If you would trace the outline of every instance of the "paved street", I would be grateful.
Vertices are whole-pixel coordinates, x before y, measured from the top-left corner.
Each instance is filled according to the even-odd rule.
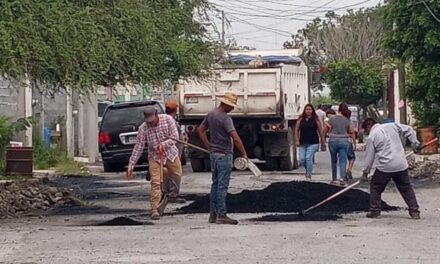
[[[255,214],[231,214],[241,222],[236,226],[226,226],[207,223],[207,214],[183,215],[169,215],[177,205],[167,207],[167,214],[159,221],[151,222],[147,214],[149,185],[139,173],[133,182],[125,182],[122,174],[101,174],[102,178],[92,181],[90,189],[84,190],[88,196],[90,205],[109,207],[94,211],[67,210],[52,216],[2,220],[0,224],[0,263],[339,263],[397,263],[402,264],[427,263],[440,264],[440,187],[426,184],[417,185],[416,193],[422,208],[422,220],[416,221],[409,219],[407,212],[402,210],[386,213],[379,219],[367,219],[364,213],[345,215],[342,220],[321,222],[253,222],[249,220]],[[303,180],[303,168],[289,173],[278,172],[266,173],[259,179],[252,178],[249,173],[233,172],[230,191],[236,193],[246,189],[259,189],[277,181]],[[182,189],[183,194],[206,194],[210,185],[210,173],[190,173],[186,166]],[[316,180],[330,182],[329,153],[318,153],[316,160]],[[128,226],[95,226],[103,221],[112,219],[118,216],[128,216],[152,225]],[[386,190],[383,199],[391,205],[404,206],[403,200],[393,187]],[[359,153],[354,176],[359,177],[363,153]]]

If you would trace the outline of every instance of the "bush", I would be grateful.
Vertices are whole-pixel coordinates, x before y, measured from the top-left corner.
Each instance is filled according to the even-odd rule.
[[[61,151],[57,149],[54,149],[48,146],[44,145],[44,144],[40,138],[36,137],[35,136],[33,140],[34,152],[34,167],[37,169],[48,169],[54,167],[60,162],[66,159],[66,154]]]

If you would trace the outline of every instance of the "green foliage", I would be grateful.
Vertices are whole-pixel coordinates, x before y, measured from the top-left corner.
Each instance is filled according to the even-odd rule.
[[[359,61],[353,60],[344,60],[328,64],[328,69],[324,76],[325,82],[329,85],[331,92],[331,97],[337,100],[343,101],[347,103],[359,105],[363,108],[371,104],[377,103],[377,102],[382,96],[383,82],[380,65],[373,63],[366,63],[364,64]]]
[[[329,96],[313,95],[311,101],[311,102],[315,107],[315,108],[319,105],[333,105],[338,103],[336,99],[335,101],[332,97]]]
[[[49,146],[45,146],[43,142],[35,137],[34,138],[33,142],[34,152],[34,167],[37,169],[47,169],[55,167],[58,163],[66,159],[66,154],[61,152],[60,150],[51,148]]]
[[[182,76],[198,75],[215,61],[219,51],[219,45],[211,39],[206,26],[210,21],[209,12],[215,13],[213,6],[206,0],[70,0],[39,1],[31,0],[0,1],[0,75],[21,80],[27,78],[38,81],[42,86],[55,92],[68,86],[81,93],[92,92],[96,85],[132,84],[147,83],[157,84],[165,80],[175,81]]]
[[[81,164],[71,159],[65,159],[57,164],[55,167],[56,172],[59,174],[63,175],[67,175],[84,176],[89,175],[89,172],[87,168]]]
[[[435,125],[440,126],[440,109],[438,105],[440,99],[440,24],[430,13],[426,7],[422,2],[407,0],[396,0],[390,2],[386,7],[385,17],[387,22],[393,25],[393,29],[388,32],[384,40],[384,45],[390,56],[401,59],[409,67],[407,79],[407,96],[410,102],[416,118],[420,126],[428,126]],[[440,14],[440,0],[434,0],[432,1],[426,1],[434,14]]]
[[[0,115],[0,176],[4,170],[5,160],[6,148],[9,144],[9,143],[16,134],[29,128],[34,122],[32,118],[21,118],[14,122],[13,122],[8,118]]]

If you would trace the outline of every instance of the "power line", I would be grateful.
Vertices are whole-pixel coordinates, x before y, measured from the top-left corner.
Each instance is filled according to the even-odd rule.
[[[428,5],[425,1],[421,1],[421,3],[423,3],[425,7],[431,15],[436,21],[440,23],[440,19],[436,16]]]
[[[249,22],[245,20],[243,20],[235,16],[231,15],[229,16],[234,19],[238,22],[245,24],[247,24],[256,28],[261,29],[261,30],[270,32],[277,33],[284,36],[291,37],[292,33],[287,31],[275,29],[273,28],[263,26]]]
[[[237,15],[251,17],[259,18],[264,17],[276,19],[281,20],[293,20],[306,21],[310,21],[313,19],[295,18],[291,16],[306,16],[310,14],[316,14],[328,12],[332,11],[336,11],[360,5],[372,1],[370,0],[365,0],[352,4],[340,7],[336,7],[329,9],[317,10],[321,8],[322,8],[335,1],[336,0],[332,0],[319,7],[315,7],[314,9],[301,12],[287,14],[281,15],[272,13],[262,12],[266,14],[266,15],[251,13],[236,9],[230,8],[226,8],[234,11],[228,11],[228,13],[231,13]],[[221,5],[218,6],[222,7]]]
[[[331,10],[326,10],[323,12],[336,11],[355,6],[371,1],[372,0],[365,0],[360,2],[344,6],[335,8]],[[294,20],[296,19],[288,18],[282,18],[281,21],[276,22],[268,25],[265,27],[272,27],[277,26],[285,21]],[[244,31],[232,34],[235,35],[246,34],[254,32],[253,30],[246,30],[248,31]],[[239,15],[243,15],[241,12]],[[307,19],[305,20],[310,21],[312,20],[307,20]],[[259,18],[258,16],[255,18]],[[326,4],[322,5],[325,6]]]

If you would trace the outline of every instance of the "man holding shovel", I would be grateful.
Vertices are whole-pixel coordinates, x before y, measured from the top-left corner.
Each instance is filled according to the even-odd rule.
[[[164,114],[158,114],[155,106],[146,106],[144,110],[144,116],[145,122],[139,127],[136,144],[131,155],[127,172],[127,180],[133,179],[133,171],[134,167],[142,153],[146,144],[148,147],[148,154],[149,170],[151,177],[151,192],[150,196],[151,210],[151,218],[155,220],[159,219],[164,210],[169,198],[176,198],[179,192],[182,169],[178,151],[175,141],[169,138],[178,138],[178,131],[174,120],[171,116]],[[164,175],[163,170],[165,166],[168,172]]]
[[[406,203],[409,210],[409,214],[412,219],[420,219],[420,215],[419,206],[413,189],[411,185],[408,173],[408,163],[406,157],[404,148],[401,141],[401,135],[410,141],[414,152],[418,152],[423,147],[417,139],[415,131],[409,126],[395,123],[377,124],[374,119],[368,118],[363,123],[364,132],[369,135],[366,145],[366,152],[365,165],[363,172],[362,180],[366,181],[376,156],[377,158],[377,167],[371,179],[370,188],[370,211],[367,215],[368,218],[376,218],[380,216],[381,212],[381,195],[389,181],[392,179]]]
[[[238,221],[227,216],[226,203],[226,199],[230,177],[233,165],[233,147],[236,146],[242,157],[247,159],[247,155],[241,139],[236,131],[232,120],[228,113],[232,111],[237,105],[237,95],[232,93],[227,92],[220,100],[220,105],[215,109],[208,113],[207,117],[203,121],[197,130],[200,137],[205,147],[210,150],[210,155],[212,174],[212,180],[210,196],[210,208],[209,223],[226,224],[237,224]],[[208,140],[206,132],[209,129],[210,140]]]

